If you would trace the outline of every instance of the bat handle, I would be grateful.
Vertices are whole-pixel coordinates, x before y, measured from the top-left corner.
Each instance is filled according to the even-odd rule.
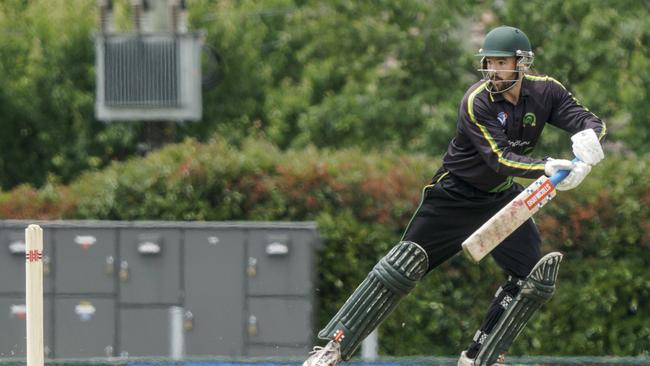
[[[550,177],[550,180],[554,187],[555,186],[556,186],[569,175],[570,171],[571,170],[561,170],[556,173]],[[576,158],[571,161],[575,163],[581,161],[577,158]]]

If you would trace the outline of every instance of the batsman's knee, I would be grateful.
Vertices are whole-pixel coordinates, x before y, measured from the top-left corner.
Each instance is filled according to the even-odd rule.
[[[554,252],[546,255],[537,263],[523,284],[521,291],[522,297],[536,298],[541,303],[548,301],[555,294],[555,285],[559,269],[559,265],[562,259],[562,254],[558,252]]]
[[[376,264],[372,271],[383,284],[385,286],[394,293],[403,295],[411,291],[426,272],[428,265],[428,258],[424,249],[416,243],[409,241],[402,241],[391,249],[392,250]]]

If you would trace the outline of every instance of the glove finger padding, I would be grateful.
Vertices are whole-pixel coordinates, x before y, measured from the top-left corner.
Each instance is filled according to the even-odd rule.
[[[560,191],[564,191],[572,189],[578,186],[591,171],[591,166],[583,162],[577,162],[573,164],[574,166],[569,175],[556,186],[556,189]]]
[[[548,158],[545,164],[545,174],[550,177],[556,173],[561,170],[573,170],[574,166],[573,162],[568,160],[562,159],[558,159]]]
[[[586,163],[593,166],[600,162],[604,158],[604,154],[602,147],[594,130],[592,129],[586,129],[575,134],[571,137],[572,143],[572,149],[575,156]]]

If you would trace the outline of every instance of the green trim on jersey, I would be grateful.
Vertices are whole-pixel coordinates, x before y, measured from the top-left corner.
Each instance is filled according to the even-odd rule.
[[[508,189],[513,185],[514,181],[514,177],[510,176],[508,176],[504,182],[496,187],[490,190],[491,193],[500,192],[504,191]]]

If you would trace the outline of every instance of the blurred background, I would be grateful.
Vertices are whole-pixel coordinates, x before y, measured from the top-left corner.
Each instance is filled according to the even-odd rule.
[[[607,123],[606,159],[578,189],[564,193],[535,217],[544,237],[543,252],[558,250],[566,254],[555,297],[536,316],[512,347],[512,355],[637,357],[647,363],[650,346],[650,189],[649,152],[650,124],[650,3],[646,1],[540,0],[482,1],[396,0],[361,1],[273,0],[2,0],[0,4],[0,213],[3,241],[10,246],[24,220],[42,220],[52,230],[113,230],[114,284],[100,299],[112,301],[114,347],[88,356],[129,356],[117,348],[129,348],[119,330],[124,282],[119,270],[124,228],[140,228],[146,220],[144,235],[168,224],[183,237],[198,223],[216,223],[209,230],[222,230],[230,222],[243,231],[265,230],[261,245],[279,243],[275,230],[309,229],[309,239],[287,239],[310,249],[290,263],[309,263],[302,271],[285,275],[310,278],[304,294],[307,330],[301,338],[282,345],[294,351],[279,354],[271,339],[260,343],[268,352],[251,352],[250,301],[235,322],[241,325],[242,345],[229,353],[219,352],[218,337],[213,340],[216,357],[297,356],[310,347],[315,335],[382,255],[398,241],[455,130],[458,105],[466,89],[480,77],[476,53],[487,30],[504,23],[526,31],[536,55],[533,70],[559,79],[579,101]],[[429,356],[454,357],[469,343],[503,275],[491,260],[476,267],[459,255],[429,275],[378,330],[378,354],[382,357]],[[177,256],[178,287],[169,302],[152,301],[156,306],[186,306],[189,272],[216,282],[209,261],[204,272],[185,261],[189,241],[179,240]],[[571,157],[569,135],[549,125],[533,155]],[[230,296],[215,289],[205,312],[224,315],[218,299]],[[250,276],[250,257],[244,252],[234,271]],[[88,309],[72,291],[60,295],[65,300]],[[0,297],[15,298],[22,290],[0,290]],[[243,279],[236,296],[252,296]],[[1,357],[21,356],[4,350]],[[133,245],[144,243],[134,234]],[[52,233],[51,246],[60,245]],[[51,302],[59,299],[54,287]]]

